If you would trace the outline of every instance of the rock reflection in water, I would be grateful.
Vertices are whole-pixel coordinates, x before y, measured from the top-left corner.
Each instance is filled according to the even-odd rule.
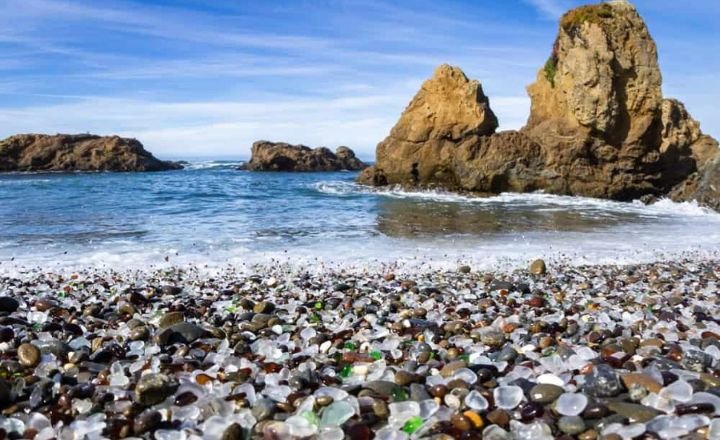
[[[643,217],[628,212],[610,212],[584,207],[573,210],[550,205],[521,206],[504,203],[447,203],[436,201],[426,201],[395,199],[380,199],[377,208],[377,230],[387,236],[398,237],[429,236],[448,234],[496,235],[505,233],[550,231],[567,232],[587,232],[610,227],[625,223],[634,223],[643,221]]]

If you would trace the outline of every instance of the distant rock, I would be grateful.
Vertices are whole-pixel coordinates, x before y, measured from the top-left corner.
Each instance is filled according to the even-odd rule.
[[[662,96],[662,80],[657,58],[657,49],[642,18],[628,1],[614,1],[574,9],[563,16],[551,55],[528,90],[531,100],[531,112],[526,126],[518,132],[494,132],[498,124],[479,83],[468,79],[459,68],[442,65],[423,85],[387,138],[377,146],[375,166],[361,173],[358,182],[376,186],[395,184],[483,193],[545,191],[550,193],[626,200],[669,194],[677,200],[696,199],[712,205],[719,151],[717,141],[703,134],[682,103]]]
[[[277,143],[266,141],[258,141],[253,144],[251,160],[239,168],[244,170],[255,171],[339,171],[344,170],[355,171],[363,169],[367,166],[356,157],[354,152],[350,148],[342,146],[337,148],[335,153],[324,147],[320,147],[313,149],[303,145],[292,145],[285,143]]]
[[[164,171],[184,168],[180,164],[158,160],[137,140],[112,136],[103,137],[89,134],[71,135],[57,134],[59,135],[24,134],[10,137],[0,142],[0,172],[59,171]]]

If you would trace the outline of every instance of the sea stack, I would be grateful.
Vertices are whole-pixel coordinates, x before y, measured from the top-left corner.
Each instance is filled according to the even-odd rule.
[[[422,87],[387,138],[377,146],[376,165],[361,174],[359,182],[372,185],[396,184],[483,193],[543,191],[558,194],[629,200],[650,196],[671,196],[677,200],[696,199],[709,206],[717,196],[717,159],[720,155],[717,141],[702,133],[698,124],[679,101],[663,98],[656,46],[642,18],[629,2],[619,1],[577,8],[563,15],[551,54],[528,90],[532,102],[529,121],[521,131],[495,133],[497,121],[479,83],[467,79],[460,69],[442,65]]]
[[[148,152],[138,140],[113,136],[101,136],[86,134],[73,135],[61,134],[55,135],[33,134],[20,134],[0,141],[0,172],[79,171],[107,171],[130,172],[159,171],[182,169],[181,165],[173,162],[161,161]]]
[[[251,160],[239,169],[254,171],[318,172],[341,171],[356,171],[366,168],[365,164],[356,157],[352,149],[344,146],[338,147],[334,153],[326,147],[311,148],[303,145],[292,145],[285,143],[278,143],[266,141],[258,141],[253,144]]]

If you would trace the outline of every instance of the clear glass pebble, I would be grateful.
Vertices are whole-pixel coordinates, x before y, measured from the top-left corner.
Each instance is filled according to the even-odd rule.
[[[312,436],[316,433],[318,429],[317,425],[313,424],[307,418],[300,415],[295,415],[288,418],[285,422],[291,436],[299,438],[303,438]]]
[[[489,404],[486,398],[477,391],[473,390],[466,396],[464,402],[467,407],[476,411],[484,411],[488,409]]]
[[[720,440],[720,419],[716,418],[711,420],[708,431],[707,436],[708,440]]]
[[[659,393],[664,397],[668,397],[675,401],[684,403],[690,401],[693,395],[693,389],[691,385],[687,382],[683,380],[678,380],[663,388]]]
[[[564,393],[556,400],[555,409],[559,414],[567,416],[576,416],[581,414],[587,406],[588,402],[588,398],[584,394],[576,393]]]
[[[493,394],[496,406],[499,408],[508,410],[516,408],[522,401],[524,396],[522,388],[515,386],[501,386],[494,389]]]
[[[337,401],[339,402],[334,402],[325,408],[322,412],[320,422],[321,426],[340,426],[352,417],[355,413],[354,407],[349,403],[345,401]]]

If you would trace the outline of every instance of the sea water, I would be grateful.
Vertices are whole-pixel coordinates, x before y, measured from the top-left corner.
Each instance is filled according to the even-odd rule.
[[[392,264],[420,268],[453,268],[462,263],[482,268],[513,267],[539,257],[575,264],[632,263],[685,257],[715,257],[720,249],[720,215],[690,203],[677,204],[664,199],[653,205],[541,194],[503,194],[485,199],[434,191],[404,191],[396,188],[378,190],[354,184],[356,173],[254,173],[236,170],[238,163],[209,161],[190,164],[185,170],[156,173],[82,173],[0,174],[0,272],[28,268],[47,270],[99,267],[119,269],[154,268],[170,265],[243,266],[278,263],[364,267]]]

